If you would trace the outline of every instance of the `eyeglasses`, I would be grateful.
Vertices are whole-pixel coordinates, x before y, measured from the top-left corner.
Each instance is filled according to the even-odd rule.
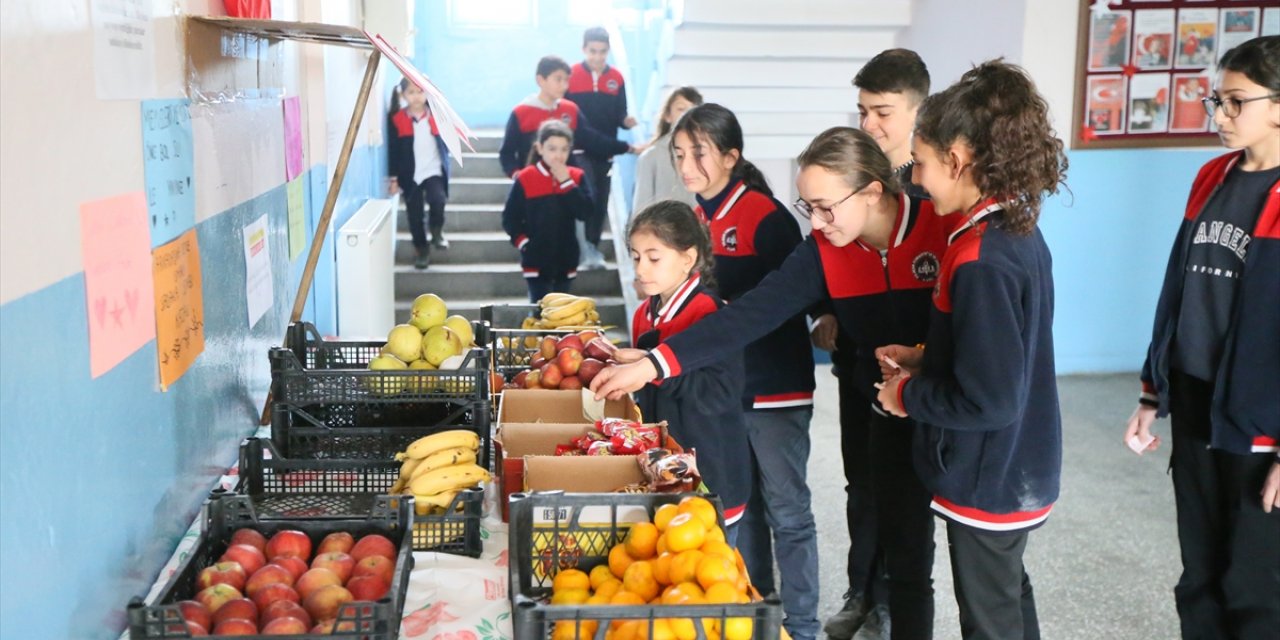
[[[792,205],[793,209],[802,216],[807,219],[817,215],[819,219],[826,223],[830,223],[834,221],[834,209],[847,200],[857,194],[861,190],[855,190],[843,198],[828,206],[818,206],[812,205],[799,197]]]
[[[1221,108],[1225,117],[1232,118],[1239,116],[1243,105],[1250,102],[1280,97],[1280,93],[1267,95],[1244,99],[1230,98],[1221,98],[1217,96],[1204,97],[1201,101],[1206,112],[1211,117],[1213,117],[1216,109]]]

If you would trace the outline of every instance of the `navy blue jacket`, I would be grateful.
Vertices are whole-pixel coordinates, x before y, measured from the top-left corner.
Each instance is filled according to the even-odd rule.
[[[900,399],[907,414],[921,425],[914,445],[916,471],[934,496],[932,508],[948,520],[981,530],[1000,532],[1028,530],[1045,522],[1059,494],[1062,446],[1052,335],[1054,295],[1050,252],[1038,228],[1023,237],[1001,229],[1002,209],[990,199],[961,217],[962,225],[951,234],[933,297],[933,309],[921,373],[900,385]]]
[[[539,126],[549,119],[559,119],[574,132],[574,146],[596,157],[607,157],[628,151],[629,145],[613,136],[606,137],[592,128],[590,119],[584,115],[573,101],[566,99],[559,100],[553,109],[548,110],[535,95],[523,101],[514,108],[508,120],[499,154],[499,160],[505,174],[513,177],[517,171],[526,166]]]
[[[670,433],[684,449],[696,449],[698,468],[707,486],[720,497],[724,506],[726,525],[736,521],[744,511],[752,486],[750,455],[743,410],[740,403],[744,381],[743,360],[740,350],[709,366],[676,378],[649,383],[635,394],[645,422],[668,421]],[[647,298],[636,310],[632,325],[632,343],[649,349],[679,334],[723,306],[722,302],[703,287],[697,275],[683,284],[663,307],[658,297]]]
[[[387,141],[389,174],[396,177],[401,189],[409,189],[414,183],[415,166],[414,141],[414,122],[406,109],[400,109],[388,115],[388,134]],[[434,117],[429,115],[431,129],[441,161],[444,192],[448,196],[451,158],[448,148],[440,134]]]
[[[585,63],[578,63],[573,66],[569,79],[569,86],[565,97],[574,102],[594,130],[606,138],[617,138],[618,129],[623,127],[627,114],[626,93],[625,82],[620,72],[615,68],[607,65],[599,76],[595,78]],[[613,155],[601,156],[588,152],[592,157],[602,160],[609,160]]]
[[[750,189],[740,181],[733,181],[720,194],[709,200],[699,197],[697,210],[709,228],[715,264],[714,271],[717,291],[730,305],[760,284],[766,276],[781,266],[802,239],[798,224],[786,208],[774,198]],[[773,409],[811,406],[815,386],[813,353],[809,341],[807,324],[802,310],[769,333],[746,348],[747,379],[743,401],[746,409]]]
[[[591,209],[589,187],[582,179],[583,171],[575,167],[568,167],[570,179],[558,183],[545,164],[540,161],[519,171],[516,175],[503,210],[503,227],[515,247],[521,251],[521,263],[524,277],[575,277],[579,258],[579,251],[575,231],[575,222],[586,218]]]
[[[1210,446],[1237,454],[1280,451],[1280,181],[1273,186],[1255,225],[1246,257],[1223,354],[1218,366],[1210,408],[1211,437]],[[1187,251],[1194,233],[1196,218],[1244,152],[1235,152],[1213,159],[1202,167],[1194,181],[1182,223],[1170,256],[1156,310],[1152,338],[1142,370],[1143,403],[1156,405],[1161,418],[1169,413],[1169,360],[1181,303]]]

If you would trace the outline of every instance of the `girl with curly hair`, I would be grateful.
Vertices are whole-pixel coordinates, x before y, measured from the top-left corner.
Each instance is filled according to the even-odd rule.
[[[926,99],[920,107],[913,140],[914,178],[929,194],[937,213],[962,216],[948,240],[934,294],[926,348],[893,344],[875,349],[885,380],[877,398],[885,410],[918,423],[913,449],[915,467],[932,498],[930,507],[945,520],[963,638],[1039,638],[1033,590],[1022,560],[1030,531],[1045,522],[1058,496],[1062,451],[1052,332],[1053,292],[1050,252],[1036,224],[1043,199],[1063,181],[1067,165],[1062,143],[1051,128],[1047,104],[1023,69],[996,59],[972,68],[956,84]]]

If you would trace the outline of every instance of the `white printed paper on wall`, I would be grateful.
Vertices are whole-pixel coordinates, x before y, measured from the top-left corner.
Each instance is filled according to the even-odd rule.
[[[1170,73],[1165,73],[1134,74],[1131,79],[1128,93],[1129,107],[1128,133],[1161,133],[1167,131],[1170,102]]]
[[[1220,13],[1219,44],[1218,59],[1230,49],[1258,36],[1259,28],[1260,10],[1256,7],[1248,8],[1223,8]]]
[[[1216,48],[1218,15],[1217,9],[1181,9],[1178,18],[1178,47],[1174,64],[1179,67],[1205,67],[1213,65]]]
[[[98,99],[144,99],[154,97],[157,92],[155,68],[155,38],[153,29],[151,0],[91,0],[90,5],[94,42],[95,87]]]
[[[265,214],[245,227],[243,231],[246,269],[246,286],[249,327],[253,327],[272,305],[273,297],[271,263],[269,253],[269,240],[267,232],[267,215]]]
[[[1267,8],[1263,11],[1261,23],[1260,35],[1264,36],[1271,35],[1280,35],[1280,8]]]
[[[1156,10],[1139,10],[1134,12],[1134,43],[1133,64],[1140,69],[1167,69],[1171,67],[1174,38],[1175,22],[1175,11],[1171,9],[1160,9]]]

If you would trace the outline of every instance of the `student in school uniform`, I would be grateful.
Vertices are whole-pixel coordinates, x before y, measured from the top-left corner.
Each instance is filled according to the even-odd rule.
[[[636,125],[636,119],[627,113],[626,85],[621,72],[607,63],[610,47],[609,33],[602,27],[591,27],[583,33],[583,47],[584,61],[572,66],[566,97],[577,105],[586,122],[603,140],[616,140],[619,129],[630,129]],[[581,269],[604,269],[604,258],[598,247],[607,213],[611,187],[610,174],[614,155],[627,152],[630,147],[615,147],[612,154],[600,155],[604,145],[598,145],[592,149],[585,149],[581,163],[594,196],[592,216],[585,222],[582,238],[583,253]]]
[[[670,148],[670,133],[675,124],[686,111],[703,103],[703,98],[695,87],[685,86],[673,90],[667,98],[659,115],[655,137],[637,159],[635,186],[632,211],[638,211],[651,204],[662,200],[673,199],[693,206],[697,204],[694,196],[685,186],[674,166]]]
[[[805,470],[809,454],[809,425],[813,412],[814,367],[805,314],[797,314],[774,331],[749,345],[745,352],[747,379],[743,401],[757,483],[738,538],[747,568],[762,593],[773,592],[772,568],[775,550],[781,574],[781,594],[788,630],[796,640],[810,640],[818,634],[817,540]],[[720,105],[707,103],[687,111],[672,129],[672,153],[684,183],[697,196],[698,212],[709,228],[713,248],[717,291],[731,306],[781,264],[802,239],[797,220],[774,197],[761,172],[743,157],[743,132],[733,112]]]
[[[443,234],[445,219],[445,206],[448,196],[450,164],[450,154],[427,104],[425,92],[405,78],[401,81],[391,101],[391,109],[388,119],[388,165],[392,194],[399,190],[404,195],[412,240],[415,250],[415,268],[425,270],[428,266],[432,247],[443,250],[448,248],[448,243]],[[424,228],[424,201],[429,210],[428,226],[431,233],[430,246]],[[403,109],[400,104],[402,97],[407,104]]]
[[[880,525],[877,482],[872,479],[873,468],[889,473],[878,483],[891,490],[899,481],[898,476],[915,473],[909,465],[896,468],[872,465],[877,456],[870,444],[873,403],[867,400],[870,390],[853,375],[858,357],[854,341],[841,329],[833,314],[822,314],[813,321],[812,336],[816,347],[830,351],[838,386],[842,459],[846,482],[846,518],[850,538],[847,569],[849,584],[842,608],[825,623],[824,632],[834,640],[871,640],[889,636],[891,599],[882,539],[878,532]],[[858,90],[859,127],[873,138],[889,160],[902,190],[915,201],[928,196],[911,181],[911,135],[919,105],[929,93],[930,77],[926,66],[916,52],[906,49],[889,49],[874,56],[855,76],[852,83]],[[891,517],[906,517],[918,527],[926,527],[931,535],[933,523],[925,505],[924,518],[910,516],[917,510],[899,501],[883,507]],[[916,564],[898,592],[926,593],[919,585],[919,568]],[[903,614],[904,624],[916,625],[919,611]],[[917,596],[903,605],[915,608],[924,596]],[[897,521],[888,528],[899,532],[904,524]],[[896,635],[904,637],[916,636],[905,628]],[[901,541],[902,535],[890,533]]]
[[[577,148],[601,156],[608,157],[631,150],[630,145],[615,138],[606,138],[591,128],[589,121],[574,102],[564,97],[568,87],[571,68],[564,60],[556,56],[544,56],[537,64],[535,79],[539,90],[514,107],[506,125],[503,141],[499,151],[499,160],[505,174],[511,176],[529,164],[532,144],[541,124],[548,120],[557,120],[563,123],[574,136]],[[577,157],[571,157],[570,165],[578,164]]]
[[[1160,442],[1149,433],[1155,418],[1169,415],[1172,423],[1171,469],[1183,572],[1173,592],[1184,638],[1274,638],[1280,631],[1280,392],[1280,178],[1280,36],[1263,36],[1243,43],[1222,55],[1213,94],[1203,100],[1225,146],[1233,151],[1210,161],[1196,175],[1170,258],[1156,309],[1152,338],[1141,374],[1142,395],[1123,435],[1135,452],[1155,449]]]
[[[1049,119],[1047,104],[1023,69],[999,60],[982,63],[964,74],[958,82],[921,103],[913,139],[914,180],[926,190],[939,214],[959,216],[941,263],[925,349],[897,343],[876,349],[885,381],[877,397],[883,409],[894,416],[913,418],[919,425],[914,447],[915,467],[932,498],[931,508],[945,520],[962,635],[966,638],[1039,638],[1035,597],[1022,557],[1031,531],[1045,523],[1059,495],[1062,437],[1053,348],[1053,286],[1050,252],[1037,226],[1042,201],[1065,179],[1067,160]]]
[[[577,275],[578,247],[574,233],[574,224],[589,215],[591,203],[588,183],[584,182],[582,169],[568,166],[574,137],[566,125],[557,120],[547,120],[539,126],[533,146],[533,163],[516,173],[503,212],[503,227],[515,247],[520,251],[522,271],[527,283],[530,301],[536,303],[549,292],[569,292],[573,278]]]

